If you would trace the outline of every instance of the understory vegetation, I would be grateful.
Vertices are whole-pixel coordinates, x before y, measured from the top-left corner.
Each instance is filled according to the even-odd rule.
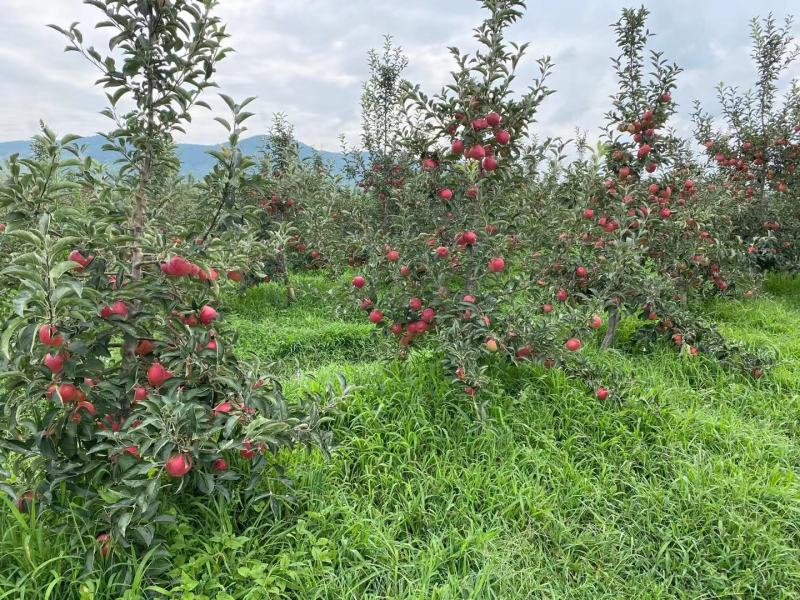
[[[358,321],[336,318],[335,310],[311,301],[286,308],[276,283],[258,287],[230,301],[241,350],[257,348],[264,358],[282,359],[287,345],[302,368],[285,361],[285,393],[290,397],[342,373],[359,388],[341,410],[333,428],[338,442],[329,461],[318,453],[285,453],[276,458],[295,483],[289,510],[277,518],[266,504],[244,506],[235,499],[182,503],[171,508],[180,518],[167,535],[172,585],[148,574],[148,556],[118,556],[87,576],[78,524],[67,522],[53,536],[48,529],[50,515],[19,515],[7,504],[1,513],[0,598],[138,598],[140,594],[158,598],[554,598],[795,597],[800,586],[800,531],[795,517],[800,509],[800,424],[800,280],[777,276],[769,279],[765,296],[741,302],[716,301],[704,309],[730,338],[768,347],[778,358],[768,380],[756,381],[718,368],[712,361],[676,355],[666,343],[657,344],[646,357],[621,349],[608,353],[599,351],[600,334],[589,343],[588,359],[621,370],[636,382],[636,390],[622,402],[601,402],[559,372],[526,365],[500,374],[487,422],[477,424],[430,354],[421,352],[406,363],[377,361],[370,342],[373,332]],[[324,295],[331,285],[320,276],[300,276],[299,288]],[[128,560],[140,572],[138,579],[124,579]],[[634,325],[622,322],[623,334]]]

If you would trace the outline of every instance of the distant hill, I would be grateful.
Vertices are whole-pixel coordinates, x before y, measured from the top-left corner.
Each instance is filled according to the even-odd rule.
[[[214,164],[214,158],[209,155],[208,151],[217,148],[219,145],[178,144],[177,152],[182,164],[182,175],[192,175],[197,178],[203,177],[210,171]],[[106,152],[102,150],[105,140],[100,136],[84,137],[77,143],[86,147],[86,153],[98,162],[110,164],[118,157],[113,153]],[[313,156],[315,152],[319,153],[325,163],[333,162],[335,172],[340,173],[344,166],[344,156],[339,152],[319,151],[300,142],[300,155],[302,159]],[[24,156],[30,154],[30,141],[0,142],[0,161],[5,160],[13,154],[18,153]],[[245,138],[239,143],[244,154],[254,156],[262,150],[268,138],[262,135]]]

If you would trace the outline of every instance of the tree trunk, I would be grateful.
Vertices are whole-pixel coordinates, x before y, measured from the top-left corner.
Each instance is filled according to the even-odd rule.
[[[285,251],[282,255],[282,265],[283,277],[286,290],[287,298],[287,306],[291,305],[296,299],[295,291],[291,281],[285,253]]]
[[[617,328],[620,320],[620,316],[618,308],[612,307],[609,311],[607,330],[601,345],[601,347],[604,351],[612,346]]]

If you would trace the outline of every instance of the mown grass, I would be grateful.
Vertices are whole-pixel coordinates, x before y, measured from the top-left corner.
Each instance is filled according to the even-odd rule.
[[[285,370],[288,394],[342,372],[359,388],[336,421],[337,448],[329,461],[314,453],[284,453],[279,458],[295,482],[295,505],[281,520],[258,507],[243,509],[220,502],[187,502],[169,540],[174,563],[169,575],[134,581],[128,597],[248,599],[275,598],[501,598],[799,598],[800,590],[800,280],[771,278],[765,296],[745,302],[720,301],[708,305],[708,315],[731,337],[772,350],[778,364],[758,383],[699,359],[681,356],[665,345],[647,356],[585,348],[589,359],[625,376],[628,395],[601,403],[580,384],[557,372],[531,367],[503,370],[492,393],[487,421],[477,424],[472,409],[442,376],[436,357],[420,352],[404,363],[378,361],[371,328],[333,310],[323,278],[305,278],[297,305],[285,309],[279,288],[267,286],[231,300],[242,350],[295,367]],[[78,598],[81,584],[98,598],[122,597],[121,588],[108,586],[120,572],[113,562],[94,575],[80,575],[83,560],[67,530],[42,545],[42,526],[15,515],[8,505],[0,513],[0,598],[40,598],[51,584],[54,598]]]

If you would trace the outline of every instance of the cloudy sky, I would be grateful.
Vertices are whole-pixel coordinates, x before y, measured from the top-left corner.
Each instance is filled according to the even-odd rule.
[[[472,29],[483,18],[479,1],[468,0],[221,0],[219,12],[229,27],[236,52],[219,65],[217,80],[224,92],[239,98],[255,95],[254,111],[259,114],[250,121],[251,134],[265,131],[273,112],[284,111],[295,124],[298,139],[321,149],[337,150],[339,134],[345,134],[350,142],[357,142],[360,125],[359,106],[360,86],[367,73],[365,55],[370,48],[381,46],[383,34],[390,33],[411,61],[405,76],[431,93],[441,89],[453,64],[446,47],[473,48]],[[41,118],[60,133],[71,132],[87,135],[110,127],[99,113],[106,103],[102,92],[91,85],[97,73],[75,53],[63,54],[64,40],[45,24],[80,21],[87,38],[101,45],[104,38],[91,31],[100,13],[78,0],[0,0],[0,141],[30,138]],[[520,86],[534,74],[534,58],[550,54],[557,68],[549,84],[557,90],[540,111],[538,134],[570,136],[576,126],[596,131],[615,85],[608,58],[615,53],[613,32],[607,25],[616,20],[622,7],[638,4],[613,0],[568,0],[531,2],[525,19],[510,30],[509,39],[532,44],[518,81]],[[684,68],[675,98],[682,108],[680,128],[686,128],[692,100],[699,99],[711,105],[717,82],[748,86],[753,76],[749,55],[748,20],[771,11],[780,18],[800,10],[797,0],[674,0],[647,2],[652,13],[649,25],[657,34],[653,45]],[[220,141],[220,128],[206,111],[200,111],[184,141],[211,143]],[[800,77],[797,66],[792,75]]]

